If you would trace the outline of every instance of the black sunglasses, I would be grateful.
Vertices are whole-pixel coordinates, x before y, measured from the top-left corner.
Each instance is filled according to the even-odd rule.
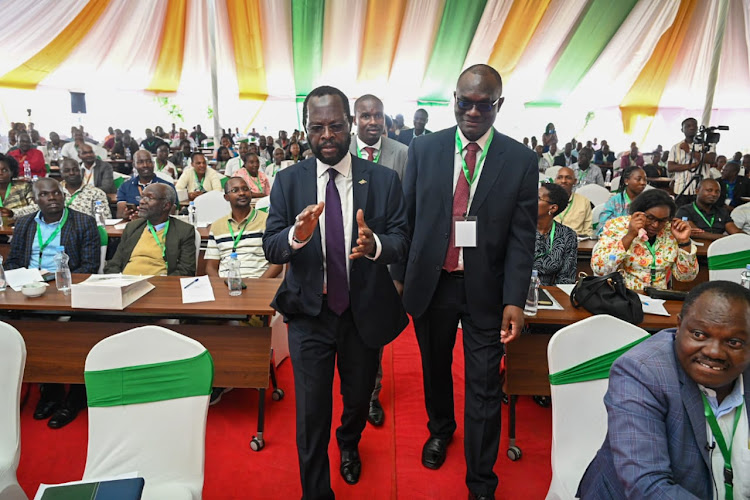
[[[496,106],[500,99],[499,98],[493,102],[475,102],[458,98],[456,98],[456,102],[458,106],[458,108],[464,111],[468,111],[475,107],[478,111],[484,113],[489,112]]]

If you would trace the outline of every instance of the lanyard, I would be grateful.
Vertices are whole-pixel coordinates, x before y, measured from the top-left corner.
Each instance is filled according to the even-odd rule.
[[[697,206],[695,202],[693,202],[693,206],[695,210],[697,213],[708,226],[709,229],[712,229],[715,219],[715,214],[714,214],[709,222]]]
[[[252,209],[247,219],[244,224],[240,227],[239,232],[236,236],[232,227],[231,220],[227,221],[228,225],[233,241],[233,246],[232,251],[236,252],[237,247],[240,240],[243,234],[245,229],[251,220],[253,220],[255,216],[255,209]]]
[[[70,207],[73,202],[77,196],[81,193],[82,189],[80,189],[77,191],[72,195],[65,201],[65,206],[66,208]]]
[[[261,194],[264,192],[262,184],[260,181],[259,176],[259,174],[257,178],[254,178],[248,174],[248,178],[253,182],[258,189]]]
[[[85,169],[87,170],[87,174],[83,182],[83,184],[89,184],[91,180],[93,173],[93,168],[91,169]]]
[[[623,197],[623,201],[626,206],[629,206],[631,202],[631,201],[625,189],[622,193]]]
[[[39,269],[41,269],[42,256],[44,251],[49,245],[58,235],[65,224],[67,220],[68,216],[68,212],[67,207],[63,213],[62,219],[53,232],[46,241],[42,240],[41,224],[37,224],[37,237],[40,250],[39,251]]]
[[[651,254],[652,255],[651,272],[651,284],[653,284],[656,278],[656,251],[654,246],[648,241],[644,241],[645,245]],[[654,244],[657,242],[655,240]]]
[[[10,194],[12,186],[12,182],[9,182],[7,187],[6,189],[5,196],[1,199],[0,200],[0,208],[2,208],[4,207],[4,203],[7,199]]]
[[[569,211],[570,211],[574,201],[574,199],[572,195],[569,203],[566,209],[560,218],[560,223],[564,225],[564,220]],[[554,234],[554,226],[552,231],[552,234]]]
[[[545,253],[535,255],[534,259],[535,261],[540,259],[544,257],[550,253],[553,247],[555,234],[556,223],[553,221],[552,227],[550,233],[550,242],[549,247]]]
[[[704,409],[705,416],[721,452],[724,462],[725,500],[733,500],[733,472],[731,462],[731,455],[734,437],[741,416],[744,400],[735,410],[735,412],[732,435],[728,447],[714,414],[710,407],[705,395],[701,393]]]
[[[169,219],[165,223],[163,238],[164,236],[164,243],[159,239],[156,231],[154,227],[150,221],[147,221],[148,228],[152,236],[162,252],[162,256],[165,262],[165,266],[168,272],[168,263],[166,257],[166,248],[165,244],[168,230],[169,226]]]
[[[205,190],[203,185],[206,178],[205,172],[202,180],[199,180],[197,173],[197,172],[194,171],[196,182],[198,184],[199,188],[198,190],[202,191],[206,191]]]
[[[478,177],[479,177],[480,171],[483,166],[483,162],[486,156],[493,138],[494,136],[494,129],[490,128],[490,133],[484,148],[475,166],[474,175],[470,176],[466,161],[462,154],[461,156],[463,172],[470,188]],[[456,145],[460,155],[464,148],[457,128],[455,137]]]
[[[377,150],[376,154],[373,156],[373,160],[371,160],[375,163],[378,163],[378,160],[380,156],[381,152],[381,150]],[[359,158],[362,158],[361,150],[360,149],[358,143],[357,144],[357,154]]]

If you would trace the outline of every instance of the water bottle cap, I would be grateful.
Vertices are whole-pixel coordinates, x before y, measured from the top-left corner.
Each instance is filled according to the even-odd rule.
[[[746,270],[750,271],[750,264],[747,264],[746,266]],[[0,261],[1,263],[1,259]]]
[[[686,221],[688,221],[688,217],[684,216],[683,218],[682,216],[682,221],[688,222]]]
[[[237,259],[238,256],[236,252],[233,252],[230,254],[230,258],[233,259]]]
[[[532,269],[532,277],[538,277],[538,270],[534,269],[533,271]]]
[[[95,203],[95,205],[100,206],[102,204],[100,200],[96,200]]]
[[[194,206],[194,201],[190,201],[189,204],[189,206]]]

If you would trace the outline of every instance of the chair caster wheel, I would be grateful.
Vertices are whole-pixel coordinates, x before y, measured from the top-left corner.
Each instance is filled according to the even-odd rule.
[[[272,399],[275,401],[279,401],[284,398],[285,394],[283,390],[278,388],[273,390],[272,395]]]
[[[260,451],[264,448],[265,444],[263,439],[260,439],[253,435],[250,445],[251,450],[256,452]]]
[[[516,461],[520,459],[522,457],[522,453],[520,448],[516,446],[512,446],[508,448],[507,453],[508,458],[512,461]]]

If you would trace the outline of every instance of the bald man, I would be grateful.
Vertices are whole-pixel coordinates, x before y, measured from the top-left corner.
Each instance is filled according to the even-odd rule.
[[[593,234],[592,219],[592,212],[591,203],[589,199],[579,194],[573,192],[577,180],[576,175],[573,169],[569,167],[561,167],[554,182],[564,188],[569,197],[569,202],[567,208],[555,217],[555,221],[569,227],[574,230],[579,237],[589,237]]]

